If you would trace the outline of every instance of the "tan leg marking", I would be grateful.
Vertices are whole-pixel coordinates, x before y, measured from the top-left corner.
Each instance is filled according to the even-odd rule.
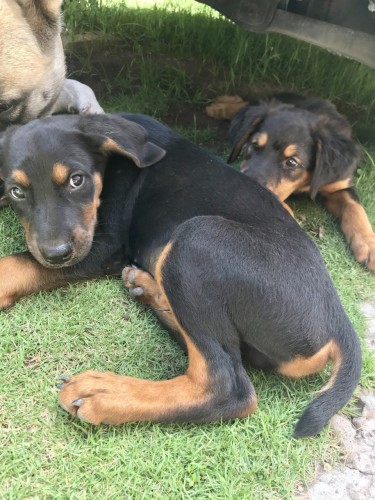
[[[339,219],[341,228],[350,247],[357,261],[366,265],[371,271],[375,272],[375,235],[367,215],[363,207],[351,197],[349,193],[345,191],[338,191],[329,194],[325,194],[325,202],[327,210]]]
[[[305,358],[301,356],[296,356],[293,360],[281,364],[277,370],[282,375],[295,378],[304,377],[319,372],[324,368],[328,361],[333,359],[337,360],[339,349],[336,343],[332,339],[316,353],[312,357]]]
[[[131,421],[160,421],[168,419],[168,414],[176,412],[180,409],[203,405],[209,398],[208,368],[205,359],[186,333],[178,323],[172,311],[171,315],[180,332],[183,336],[187,347],[189,362],[187,373],[170,380],[160,381],[152,381],[117,375],[110,373],[84,372],[71,378],[60,393],[59,400],[62,407],[83,420],[96,424],[103,423],[119,424]],[[171,244],[168,244],[161,253],[156,265],[156,275],[161,279],[162,266],[171,248]],[[82,407],[72,406],[72,400],[83,399]],[[165,296],[165,305],[170,309],[170,305]],[[161,290],[161,283],[156,283]]]
[[[143,293],[135,298],[139,301],[151,307],[162,321],[172,330],[179,331],[179,326],[170,308],[170,305],[163,290],[159,286],[154,279],[148,272],[130,267],[125,267],[122,274],[122,278],[125,286],[131,290],[137,291],[138,287],[142,289]]]
[[[22,297],[37,291],[46,290],[55,287],[59,275],[58,271],[44,268],[33,259],[20,256],[9,256],[0,259],[0,310],[9,307]]]
[[[137,275],[137,285],[144,287],[150,292],[149,303],[153,306],[161,305],[167,309],[172,326],[178,330],[184,339],[187,349],[189,362],[186,373],[171,380],[153,381],[105,373],[89,371],[74,376],[66,382],[59,396],[60,405],[71,414],[85,421],[95,424],[103,423],[118,424],[133,421],[161,421],[176,418],[186,410],[197,408],[210,403],[211,395],[210,388],[209,371],[206,360],[200,351],[179,323],[164,292],[162,272],[164,263],[173,244],[169,243],[162,251],[155,265],[155,280],[147,273]],[[257,402],[255,395],[246,408],[241,411],[238,417],[245,417],[255,410]],[[125,271],[125,282],[127,283],[128,275]]]
[[[172,247],[172,243],[168,243],[161,253],[155,267],[155,279],[160,288],[165,296],[168,307],[172,314],[173,319],[177,326],[180,333],[184,339],[188,353],[189,363],[186,375],[193,380],[195,380],[209,391],[209,385],[207,364],[205,359],[192,341],[189,336],[181,326],[175,316],[172,308],[165,294],[163,286],[163,279],[162,272],[165,261]],[[254,392],[246,407],[235,416],[238,418],[244,418],[254,412],[257,406],[257,397],[255,392]]]
[[[351,179],[349,178],[347,179],[341,180],[327,185],[323,187],[319,190],[320,193],[325,196],[332,193],[348,188],[352,185],[351,183]]]
[[[217,98],[214,103],[206,107],[206,112],[208,116],[219,119],[232,119],[237,112],[248,105],[248,102],[243,100],[240,96],[232,96],[224,95]]]

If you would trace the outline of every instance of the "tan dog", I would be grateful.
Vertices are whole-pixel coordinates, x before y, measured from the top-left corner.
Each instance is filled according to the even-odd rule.
[[[58,111],[99,113],[103,111],[90,88],[73,80],[65,80],[65,63],[62,42],[60,36],[60,11],[62,0],[0,0],[0,131],[14,123],[25,123],[35,118],[46,116]]]
[[[79,82],[65,78],[66,69],[62,43],[60,35],[61,23],[60,11],[62,0],[0,0],[0,132],[13,124],[23,124],[33,119],[59,112],[78,113],[99,113],[103,112],[91,88]],[[5,195],[3,183],[0,177],[0,207],[7,205],[9,200]]]

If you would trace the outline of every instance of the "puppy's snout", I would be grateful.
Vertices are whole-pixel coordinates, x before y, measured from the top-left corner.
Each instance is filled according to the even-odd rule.
[[[70,243],[64,243],[62,244],[58,244],[54,246],[44,247],[40,248],[40,251],[43,257],[49,264],[56,265],[62,264],[66,262],[71,258],[73,251],[73,245]]]

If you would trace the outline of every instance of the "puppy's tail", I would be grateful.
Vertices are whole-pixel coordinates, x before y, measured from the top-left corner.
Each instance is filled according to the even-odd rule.
[[[340,330],[340,334],[331,341],[331,349],[330,356],[333,367],[331,376],[328,382],[319,392],[317,396],[304,411],[294,430],[294,437],[306,437],[319,433],[333,415],[337,413],[350,399],[358,383],[360,377],[362,360],[360,344],[357,335],[347,317],[346,322]]]

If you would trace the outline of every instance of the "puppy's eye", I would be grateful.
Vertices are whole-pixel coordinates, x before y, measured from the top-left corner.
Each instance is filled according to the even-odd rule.
[[[17,200],[21,200],[25,199],[25,194],[20,187],[14,187],[9,190],[9,192],[10,196],[14,199]]]
[[[260,147],[257,141],[254,141],[250,143],[250,148],[248,149],[255,151],[257,151],[261,148]]]
[[[293,157],[290,157],[285,160],[285,164],[288,168],[293,169],[303,166]]]
[[[79,174],[75,174],[71,176],[69,180],[69,184],[72,189],[76,189],[82,186],[84,182],[84,176]]]

